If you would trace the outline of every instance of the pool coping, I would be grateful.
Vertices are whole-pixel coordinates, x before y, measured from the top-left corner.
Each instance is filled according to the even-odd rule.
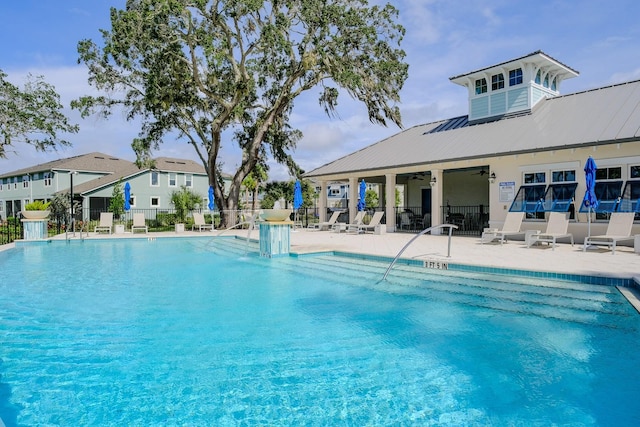
[[[640,313],[640,275],[633,275],[625,277],[614,277],[603,274],[599,275],[591,275],[571,273],[563,273],[515,268],[496,267],[462,263],[458,262],[453,263],[440,259],[418,258],[405,258],[401,257],[396,260],[397,264],[411,265],[419,267],[423,267],[427,270],[444,270],[464,272],[516,276],[534,278],[571,281],[586,284],[616,287],[635,309]],[[329,255],[391,263],[395,258],[385,255],[377,255],[340,250],[312,250],[290,251],[288,256],[299,258],[322,255]],[[55,241],[65,241],[65,239],[49,239],[36,240],[17,240],[10,244],[0,246],[0,252],[19,246],[51,243]],[[156,240],[156,238],[192,238],[197,236],[174,235],[154,236],[139,234],[134,236],[126,236],[130,239]],[[254,243],[258,243],[259,239],[242,237],[237,235],[217,236],[210,236],[198,234],[199,237],[211,237],[232,238],[242,240],[248,240]],[[98,238],[89,239],[95,241],[109,241],[109,238],[102,239]],[[72,239],[72,241],[80,241],[80,239]]]

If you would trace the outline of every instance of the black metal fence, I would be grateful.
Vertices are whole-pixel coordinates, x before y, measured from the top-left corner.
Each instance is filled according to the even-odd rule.
[[[485,207],[481,205],[469,206],[449,205],[441,207],[441,214],[442,222],[457,225],[458,229],[454,230],[453,234],[459,235],[478,236],[482,234],[482,230],[488,226],[489,213],[485,211]],[[396,231],[417,232],[438,224],[432,224],[431,213],[426,212],[423,215],[421,207],[408,207],[404,208],[396,208]]]
[[[22,223],[19,218],[15,217],[8,217],[5,221],[0,220],[0,245],[8,244],[14,241],[22,238],[23,232]]]

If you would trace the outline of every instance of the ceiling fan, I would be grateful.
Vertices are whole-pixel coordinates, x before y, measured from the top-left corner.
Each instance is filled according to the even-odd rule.
[[[484,175],[489,173],[488,171],[484,169],[484,167],[482,167],[482,169],[478,172],[473,174],[473,175],[477,175],[484,176]]]
[[[416,180],[423,180],[423,179],[426,174],[425,172],[417,172],[413,174],[409,179]]]

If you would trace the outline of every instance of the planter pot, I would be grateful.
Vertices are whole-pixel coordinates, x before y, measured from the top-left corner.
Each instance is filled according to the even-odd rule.
[[[260,214],[261,218],[266,221],[284,221],[289,220],[292,211],[289,209],[264,209]]]
[[[125,232],[125,226],[122,224],[116,224],[114,227],[114,234],[124,234]]]
[[[175,232],[178,233],[183,233],[185,230],[185,224],[183,223],[176,223],[175,226]]]
[[[23,215],[25,219],[44,219],[48,218],[50,214],[50,210],[40,211],[36,211],[30,210],[32,211],[22,211],[22,215]]]

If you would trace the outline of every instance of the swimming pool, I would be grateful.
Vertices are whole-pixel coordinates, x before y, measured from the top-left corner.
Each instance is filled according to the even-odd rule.
[[[472,273],[430,272],[416,267],[397,266],[386,282],[378,282],[388,264],[368,260],[324,255],[267,259],[256,256],[257,248],[234,238],[177,239],[92,241],[25,245],[0,253],[0,417],[8,427],[51,425],[534,425],[634,425],[640,420],[638,397],[640,390],[640,318],[614,287],[516,277],[506,282]]]

